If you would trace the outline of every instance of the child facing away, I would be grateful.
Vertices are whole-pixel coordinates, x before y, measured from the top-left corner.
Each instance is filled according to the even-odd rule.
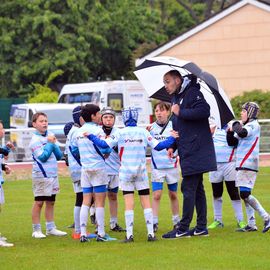
[[[152,169],[152,189],[153,193],[152,204],[153,212],[154,232],[157,232],[158,228],[158,215],[160,203],[161,198],[163,189],[163,182],[166,182],[168,187],[168,193],[171,205],[173,227],[180,221],[179,210],[179,203],[177,195],[178,183],[180,176],[178,165],[178,157],[169,158],[166,150],[159,151],[152,149],[151,165]],[[154,107],[154,112],[156,117],[156,121],[154,122],[150,129],[150,133],[153,137],[159,141],[163,141],[170,136],[170,133],[173,128],[171,120],[167,123],[170,112],[170,104],[163,102],[158,102]]]
[[[123,110],[122,113],[123,122],[125,126],[123,129],[119,129],[119,132],[108,138],[105,141],[98,138],[95,134],[85,133],[84,135],[96,145],[102,148],[113,147],[118,146],[118,148],[121,165],[119,172],[120,187],[123,191],[125,206],[126,237],[123,243],[129,243],[134,241],[133,235],[134,213],[134,190],[138,190],[142,207],[143,207],[145,220],[148,233],[147,240],[151,242],[157,240],[154,234],[153,227],[153,215],[150,201],[148,176],[146,168],[146,147],[149,145],[156,150],[161,150],[173,144],[175,140],[172,136],[160,143],[154,138],[150,134],[145,128],[137,127],[138,109],[130,107]]]
[[[32,120],[33,126],[36,130],[33,135],[29,145],[32,153],[33,160],[32,179],[32,183],[34,198],[34,202],[32,210],[32,227],[33,229],[32,238],[44,238],[48,235],[59,236],[65,236],[67,233],[57,229],[54,220],[54,206],[57,192],[59,194],[59,188],[57,160],[62,159],[62,153],[56,142],[56,138],[53,134],[48,132],[48,122],[47,115],[42,112],[38,112],[33,115]],[[43,234],[41,228],[40,219],[41,211],[45,201],[46,236]]]
[[[4,173],[9,174],[11,172],[10,167],[6,164],[4,163],[4,159],[6,159],[10,151],[10,150],[14,148],[14,145],[10,142],[8,142],[4,147],[0,147],[0,213],[1,211],[1,205],[4,204],[5,201],[4,196],[3,184],[4,184],[3,172],[6,172]],[[0,234],[0,247],[12,247],[15,245],[11,243],[9,243],[7,242],[7,238],[1,235],[1,232]],[[0,139],[4,138],[5,132],[2,121],[0,119]]]
[[[270,217],[268,211],[267,213],[260,203],[251,193],[252,190],[255,184],[259,163],[259,150],[260,128],[257,118],[259,111],[259,106],[254,102],[247,102],[242,106],[241,117],[241,122],[237,121],[234,122],[227,132],[227,141],[230,146],[237,146],[236,159],[236,168],[237,172],[236,177],[236,186],[238,186],[240,190],[240,196],[244,201],[246,209],[248,224],[243,228],[239,228],[238,231],[249,232],[257,231],[255,216],[255,210],[260,215],[264,222],[264,228],[261,232],[266,233],[270,228]]]

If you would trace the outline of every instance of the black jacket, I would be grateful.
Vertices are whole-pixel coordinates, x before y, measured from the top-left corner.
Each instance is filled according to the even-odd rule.
[[[193,80],[185,89],[182,93],[178,94],[178,93],[173,96],[172,103],[180,105],[180,111],[179,116],[173,115],[172,121],[173,121],[173,128],[179,132],[179,138],[177,141],[177,146],[180,159],[180,164],[183,176],[186,176],[210,171],[214,171],[217,169],[216,164],[216,160],[214,146],[209,126],[208,118],[210,115],[210,107],[204,98],[202,93],[200,91],[200,85]]]

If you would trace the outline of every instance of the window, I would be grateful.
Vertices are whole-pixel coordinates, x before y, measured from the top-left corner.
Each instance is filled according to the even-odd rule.
[[[69,94],[62,95],[59,101],[59,103],[91,103],[98,104],[100,100],[100,92],[89,92],[85,93],[81,93]]]
[[[114,111],[119,112],[122,110],[123,106],[123,94],[119,93],[115,94],[108,94],[108,106],[110,106]]]

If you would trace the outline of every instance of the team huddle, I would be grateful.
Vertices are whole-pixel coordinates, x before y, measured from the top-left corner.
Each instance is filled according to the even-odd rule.
[[[73,113],[73,121],[65,125],[64,132],[67,138],[64,156],[69,169],[75,195],[74,216],[74,230],[71,238],[78,239],[82,243],[88,242],[93,237],[99,242],[115,240],[105,232],[105,199],[109,199],[110,231],[125,232],[127,236],[121,241],[127,243],[134,242],[134,193],[137,189],[143,210],[147,232],[147,241],[157,241],[155,234],[158,230],[158,221],[159,206],[163,188],[163,182],[167,183],[172,215],[172,230],[161,237],[165,239],[198,236],[208,236],[208,229],[213,229],[224,226],[222,219],[222,203],[223,183],[224,181],[231,200],[238,226],[237,231],[244,232],[250,232],[257,231],[255,216],[256,210],[264,222],[264,233],[270,229],[270,220],[269,215],[256,198],[251,193],[254,186],[258,169],[260,128],[257,119],[259,108],[255,102],[247,102],[242,106],[241,120],[220,128],[210,120],[209,125],[212,134],[216,157],[217,170],[210,172],[209,177],[212,187],[213,195],[214,221],[200,232],[189,230],[181,232],[181,218],[179,214],[179,203],[177,193],[180,177],[176,147],[180,134],[174,130],[172,121],[168,121],[171,109],[170,105],[161,101],[154,106],[156,121],[149,128],[137,127],[139,113],[136,108],[123,108],[122,115],[124,128],[114,128],[115,112],[109,107],[101,109],[92,103],[74,108]],[[37,239],[44,238],[49,235],[56,236],[64,236],[68,234],[56,228],[54,220],[54,206],[59,187],[57,161],[62,159],[63,155],[53,134],[48,131],[48,120],[46,114],[40,112],[33,115],[32,121],[35,131],[29,146],[31,150],[33,159],[33,167],[32,174],[34,201],[32,212],[32,237]],[[4,147],[0,148],[0,205],[4,203],[3,182],[3,172],[9,173],[10,169],[3,161],[14,146],[8,142]],[[123,192],[125,207],[125,229],[120,226],[118,220],[118,204],[117,197],[119,189]],[[152,203],[150,199],[150,189],[146,163],[146,149],[151,146],[151,175]],[[96,229],[95,234],[88,234],[87,229],[89,214],[93,216],[94,210]],[[46,234],[43,233],[40,222],[41,209],[45,203]],[[0,236],[0,246],[14,246],[5,238]],[[244,220],[241,199],[243,199],[247,215],[247,225]],[[4,136],[3,126],[0,122],[0,137]],[[167,149],[172,149],[169,155]]]

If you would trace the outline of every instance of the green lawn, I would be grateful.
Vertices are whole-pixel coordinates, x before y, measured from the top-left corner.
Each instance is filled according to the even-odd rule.
[[[224,194],[224,205],[223,209],[225,228],[210,231],[210,237],[203,237],[172,240],[162,240],[161,235],[172,228],[168,197],[165,190],[161,205],[158,237],[159,241],[150,243],[146,242],[146,229],[143,214],[138,198],[136,198],[134,244],[123,244],[118,241],[103,243],[93,241],[82,244],[78,241],[73,240],[70,236],[71,231],[65,227],[72,222],[74,196],[70,180],[66,178],[60,178],[61,192],[57,197],[56,210],[56,221],[58,228],[69,231],[69,236],[62,238],[49,237],[41,240],[31,238],[31,209],[33,200],[31,188],[31,181],[25,180],[6,182],[4,186],[6,202],[0,215],[0,230],[11,242],[15,243],[15,248],[0,248],[0,269],[43,269],[140,269],[261,269],[270,269],[270,232],[266,234],[260,233],[264,223],[257,215],[257,224],[260,231],[253,233],[235,233],[236,223],[231,204],[227,193]],[[253,194],[258,198],[268,211],[270,211],[270,168],[261,168]],[[206,177],[205,182],[208,204],[208,221],[212,221],[212,208],[211,187]],[[124,225],[124,211],[122,193],[119,197],[119,213],[120,225]],[[123,239],[124,233],[110,233],[111,236]],[[43,217],[42,221],[43,231],[45,226]],[[182,196],[180,195],[180,202],[182,208]],[[108,212],[106,218],[108,229]],[[94,231],[91,225],[88,230]]]

